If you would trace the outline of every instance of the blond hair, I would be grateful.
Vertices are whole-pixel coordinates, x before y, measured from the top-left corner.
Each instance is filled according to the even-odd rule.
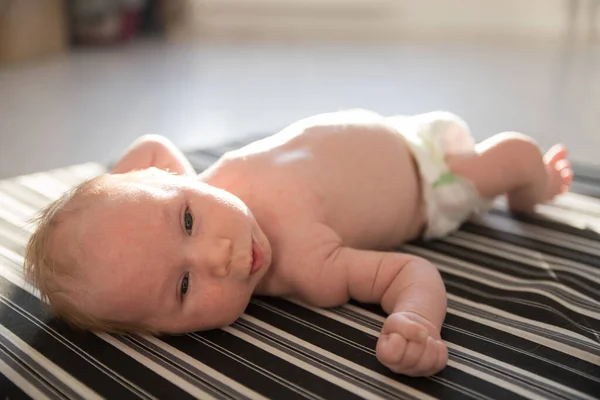
[[[57,279],[60,275],[73,274],[81,267],[76,260],[60,260],[50,254],[52,238],[58,226],[68,218],[80,213],[82,209],[88,205],[90,197],[105,192],[101,183],[104,174],[84,182],[67,192],[40,211],[38,215],[31,221],[38,224],[30,238],[26,248],[24,260],[24,274],[27,281],[39,290],[41,300],[49,306],[53,314],[69,323],[73,327],[85,330],[118,333],[156,334],[152,329],[135,323],[117,322],[95,317],[79,307],[68,295],[63,284]]]

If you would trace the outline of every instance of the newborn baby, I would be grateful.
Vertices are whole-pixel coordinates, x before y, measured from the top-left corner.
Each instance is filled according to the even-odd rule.
[[[384,117],[367,111],[355,110],[313,116],[295,123],[280,132],[227,154],[198,176],[182,153],[163,137],[147,136],[137,140],[110,173],[93,178],[67,193],[44,210],[26,251],[25,272],[57,315],[82,328],[114,332],[181,333],[229,325],[243,313],[252,295],[287,296],[320,307],[340,306],[352,298],[360,302],[379,303],[388,315],[375,348],[379,360],[393,371],[412,376],[428,376],[444,368],[449,353],[439,334],[446,311],[446,292],[437,268],[422,258],[389,250],[418,237],[435,238],[456,230],[470,215],[487,211],[493,198],[506,193],[509,208],[525,212],[567,190],[573,174],[563,146],[556,145],[543,156],[532,140],[518,133],[499,134],[475,146],[465,124],[453,114],[437,112],[408,117]]]

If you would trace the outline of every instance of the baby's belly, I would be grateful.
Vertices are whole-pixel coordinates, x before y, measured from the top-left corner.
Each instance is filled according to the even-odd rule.
[[[381,124],[381,126],[351,127],[346,129],[357,130],[338,137],[336,146],[321,145],[315,148],[315,162],[319,172],[317,181],[322,192],[323,206],[321,215],[325,223],[337,232],[345,245],[361,248],[389,248],[415,238],[420,234],[424,223],[424,214],[420,183],[416,166],[408,147],[400,135]]]
[[[314,125],[294,125],[276,135],[236,152],[231,155],[239,166],[237,173],[227,175],[234,176],[246,183],[241,186],[260,187],[260,191],[251,190],[259,206],[267,204],[269,214],[285,215],[286,220],[292,215],[303,221],[315,219],[334,230],[341,238],[344,245],[369,249],[389,248],[415,238],[421,233],[424,222],[424,213],[419,179],[409,148],[399,133],[375,116],[365,121],[351,121],[337,120],[329,125],[324,118]]]

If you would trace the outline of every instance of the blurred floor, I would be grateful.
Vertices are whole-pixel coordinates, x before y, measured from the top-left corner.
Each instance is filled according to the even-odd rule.
[[[270,133],[297,119],[316,113],[354,107],[368,108],[383,114],[416,113],[439,109],[452,111],[466,119],[478,140],[500,131],[513,130],[531,134],[545,149],[557,141],[567,144],[575,161],[599,164],[600,142],[600,47],[582,45],[484,44],[308,44],[169,44],[156,41],[138,43],[133,46],[96,51],[82,50],[68,56],[21,68],[0,70],[0,178],[93,160],[105,162],[116,157],[137,136],[147,133],[163,134],[185,149],[205,146],[249,134]]]

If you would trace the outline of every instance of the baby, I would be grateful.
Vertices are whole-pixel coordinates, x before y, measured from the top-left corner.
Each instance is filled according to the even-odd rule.
[[[360,302],[379,303],[388,315],[375,348],[378,359],[393,371],[412,376],[428,376],[444,368],[449,353],[439,334],[446,311],[446,290],[437,269],[425,259],[388,250],[419,237],[436,238],[454,231],[472,214],[485,212],[494,198],[505,193],[510,209],[525,212],[567,190],[573,174],[563,146],[554,146],[543,156],[531,139],[517,133],[501,133],[475,146],[464,122],[450,113],[437,112],[408,117],[384,117],[367,111],[355,110],[313,116],[295,123],[278,133],[227,154],[198,176],[184,155],[164,138],[148,135],[136,141],[110,173],[88,180],[44,209],[25,256],[25,273],[57,315],[82,328],[114,332],[159,333],[181,333],[226,326],[242,315],[252,295],[287,296],[320,307],[340,306],[352,298]]]

